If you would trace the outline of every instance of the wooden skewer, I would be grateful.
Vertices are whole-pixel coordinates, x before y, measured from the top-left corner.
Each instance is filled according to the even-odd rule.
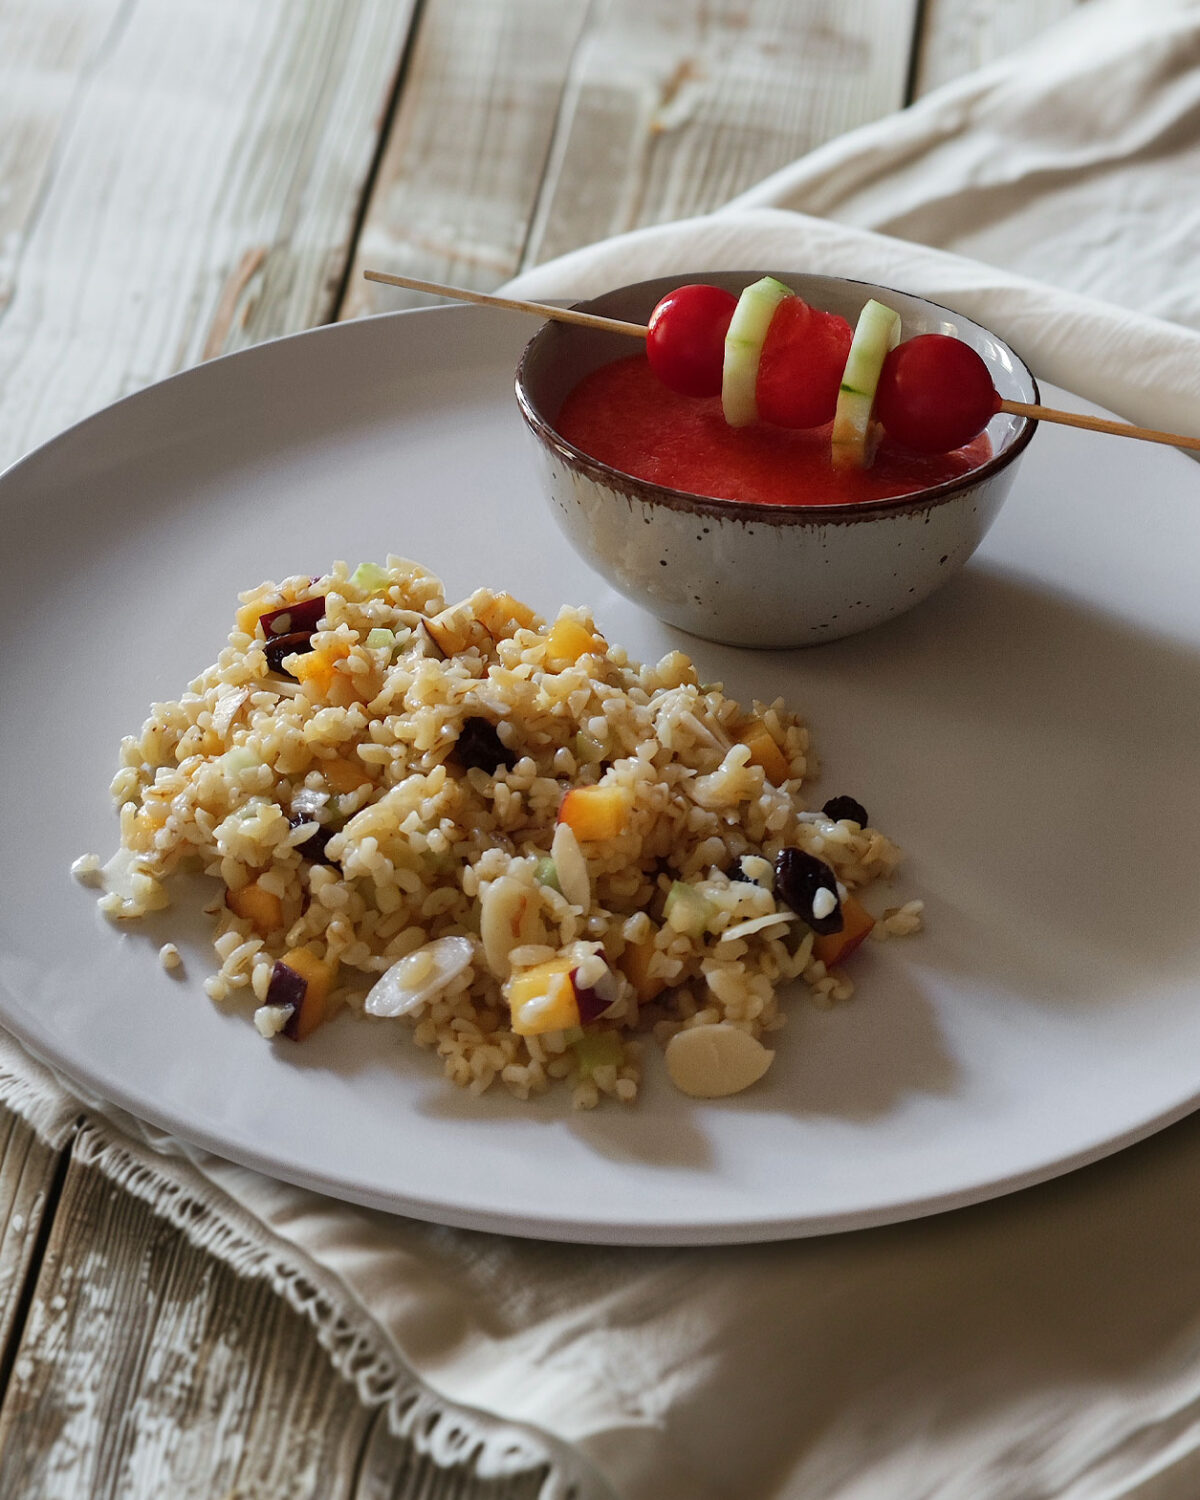
[[[503,297],[448,285],[366,269],[364,279],[472,303],[515,311],[549,320],[645,339],[648,331],[645,325],[562,308],[550,304]],[[1192,450],[1200,452],[1200,439],[1097,417],[1072,413],[1038,404],[1001,400],[1000,412],[1047,422]]]
[[[452,286],[370,270],[363,273],[366,280],[397,286],[485,306],[495,307],[530,314],[542,318],[645,339],[648,330],[645,325],[585,313],[541,303],[501,297]]]
[[[1073,413],[1036,404],[1001,400],[999,411],[1087,430],[1173,446],[1194,451],[1200,451],[1200,439],[1093,416]]]

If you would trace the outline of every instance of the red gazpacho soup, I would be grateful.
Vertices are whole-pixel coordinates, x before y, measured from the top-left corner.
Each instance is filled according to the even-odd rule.
[[[952,453],[917,455],[883,440],[870,469],[834,470],[830,457],[830,424],[810,429],[785,429],[760,422],[734,429],[723,418],[720,397],[694,398],[672,392],[654,375],[644,355],[635,355],[601,367],[584,378],[567,396],[555,425],[561,435],[584,453],[630,476],[694,494],[751,503],[796,506],[843,504],[902,496],[960,477],[993,456],[986,432]]]

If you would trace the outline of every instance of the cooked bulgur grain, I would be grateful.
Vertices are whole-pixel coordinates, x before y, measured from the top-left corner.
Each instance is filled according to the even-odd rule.
[[[105,911],[129,919],[168,904],[164,882],[185,861],[222,884],[214,942],[220,966],[204,985],[214,1001],[244,998],[262,1034],[301,1038],[340,1007],[408,1027],[417,1045],[437,1050],[452,1081],[479,1094],[497,1082],[522,1099],[566,1081],[578,1107],[637,1097],[640,1032],[665,1042],[685,1027],[728,1025],[761,1039],[783,1025],[779,987],[801,978],[820,1006],[848,997],[852,983],[818,956],[822,942],[773,893],[772,862],[787,847],[820,857],[835,876],[840,901],[894,871],[900,853],[879,831],[806,809],[801,790],[816,767],[806,726],[779,701],[743,709],[716,684],[700,685],[691,661],[678,651],[644,667],[604,640],[587,611],[565,607],[550,625],[513,597],[484,589],[447,608],[440,582],[414,563],[391,557],[386,564],[264,584],[244,595],[227,647],[177,701],[155,704],[140,734],[124,740],[113,792],[120,809],[121,848],[105,868]],[[900,935],[920,928],[919,901],[889,911],[874,933]],[[171,943],[160,950],[165,966],[179,961]],[[85,856],[75,873],[89,877],[97,863]]]

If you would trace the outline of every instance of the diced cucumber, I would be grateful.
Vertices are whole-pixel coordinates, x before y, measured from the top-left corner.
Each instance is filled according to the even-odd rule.
[[[387,569],[371,562],[364,562],[357,566],[349,581],[368,595],[384,592],[391,583],[391,578]]]
[[[579,764],[597,764],[606,758],[607,752],[607,745],[602,743],[586,732],[581,731],[575,735],[573,745],[575,758]]]
[[[391,630],[381,627],[375,627],[370,630],[363,644],[370,650],[387,648],[391,649],[396,644],[396,636]]]
[[[235,745],[215,759],[214,764],[219,765],[224,775],[237,778],[241,773],[258,767],[261,763],[259,756],[249,746]]]
[[[716,910],[712,903],[696,887],[684,882],[674,881],[668,893],[664,907],[664,916],[667,923],[674,931],[694,938],[702,935]]]
[[[784,284],[770,277],[764,277],[744,289],[740,296],[726,334],[724,355],[722,389],[722,408],[727,423],[734,427],[746,426],[757,420],[756,386],[763,345],[772,319],[780,302],[794,294]]]
[[[562,895],[557,868],[554,859],[549,856],[543,856],[537,860],[534,872],[535,878],[539,884],[550,887]]]
[[[599,1066],[619,1067],[624,1059],[624,1048],[616,1032],[606,1031],[595,1033],[586,1033],[571,1043],[576,1056],[580,1079],[588,1079]]]
[[[876,391],[884,360],[899,341],[902,320],[893,310],[873,299],[865,304],[858,319],[843,375],[832,430],[832,461],[835,468],[867,468],[873,458],[878,436],[873,430],[872,416]]]

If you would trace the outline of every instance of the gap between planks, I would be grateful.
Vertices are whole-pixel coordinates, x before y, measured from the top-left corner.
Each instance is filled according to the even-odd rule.
[[[34,1288],[65,1177],[73,1140],[59,1150],[45,1144],[22,1118],[6,1106],[0,1104],[0,1407],[9,1387],[17,1351],[25,1329]]]
[[[52,1500],[137,1500],[160,1493],[174,1500],[207,1500],[228,1496],[287,1496],[289,1500],[535,1500],[544,1474],[538,1469],[504,1479],[480,1479],[467,1466],[445,1469],[390,1432],[384,1409],[363,1406],[353,1385],[334,1370],[310,1323],[264,1281],[242,1276],[192,1243],[139,1198],[64,1152],[57,1208],[46,1198],[44,1254],[29,1270],[28,1311],[13,1349],[10,1382],[0,1409],[0,1494]],[[44,1189],[48,1163],[12,1130],[0,1143],[0,1186],[25,1180],[22,1202]],[[37,1157],[32,1174],[21,1165]]]

